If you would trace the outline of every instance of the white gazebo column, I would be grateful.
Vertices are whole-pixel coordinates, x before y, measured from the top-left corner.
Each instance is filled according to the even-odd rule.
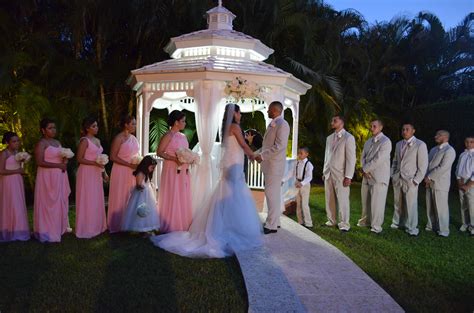
[[[150,112],[152,108],[152,103],[150,103],[151,94],[147,93],[144,98],[143,104],[142,119],[142,137],[141,135],[142,140],[141,151],[143,156],[144,156],[149,153],[149,134]]]
[[[202,155],[200,163],[197,167],[193,177],[192,186],[193,208],[194,212],[201,209],[203,205],[207,205],[208,200],[216,181],[217,171],[216,163],[214,165],[211,154],[219,126],[219,105],[222,99],[222,93],[223,87],[221,82],[204,80],[194,83],[195,114],[196,128]]]
[[[296,158],[297,157],[298,143],[298,139],[299,119],[299,102],[294,102],[290,109],[291,109],[292,113],[293,120],[292,139],[292,158]]]
[[[142,130],[143,126],[143,103],[144,93],[142,92],[137,98],[136,119],[136,136],[138,140],[141,154],[143,155],[143,134]]]

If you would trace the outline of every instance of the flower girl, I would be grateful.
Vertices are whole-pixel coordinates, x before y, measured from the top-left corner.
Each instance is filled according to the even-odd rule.
[[[136,186],[132,192],[125,211],[122,222],[122,230],[124,231],[147,232],[159,229],[160,225],[159,220],[156,199],[156,192],[151,181],[157,162],[150,156],[145,156],[133,173],[136,178]]]

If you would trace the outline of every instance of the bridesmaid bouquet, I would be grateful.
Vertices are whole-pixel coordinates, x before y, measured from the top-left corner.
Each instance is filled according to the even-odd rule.
[[[15,156],[15,160],[18,162],[27,162],[31,159],[31,155],[26,152],[18,152]]]
[[[109,157],[105,154],[102,154],[98,155],[95,161],[96,163],[100,165],[104,165],[104,166],[109,163]]]
[[[71,149],[67,148],[61,148],[60,155],[63,158],[71,159],[74,155],[74,154]]]
[[[139,164],[143,158],[143,157],[138,154],[137,154],[133,156],[132,156],[131,160],[131,164]]]
[[[198,164],[200,160],[199,154],[193,152],[188,148],[181,148],[177,150],[176,151],[176,155],[178,159],[179,162],[187,164]],[[179,174],[182,166],[178,166],[177,170]]]

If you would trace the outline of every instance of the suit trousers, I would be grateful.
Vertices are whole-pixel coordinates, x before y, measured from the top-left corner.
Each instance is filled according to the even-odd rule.
[[[265,175],[265,188],[264,192],[268,209],[268,213],[267,218],[265,222],[265,227],[269,229],[276,230],[280,224],[280,220],[282,205],[281,184],[282,180],[282,176],[278,175]]]
[[[431,230],[438,231],[440,235],[447,236],[449,235],[449,218],[448,191],[443,191],[430,188],[426,188],[426,199],[427,219],[427,223],[426,228]]]
[[[466,192],[462,191],[464,190],[459,190],[460,201],[461,205],[461,214],[462,224],[468,226],[474,226],[474,187],[472,187]]]
[[[371,226],[372,230],[378,233],[382,231],[382,225],[384,221],[384,217],[386,202],[386,198],[388,189],[388,185],[384,183],[367,184],[364,178],[361,188],[362,212],[362,216],[358,222],[358,226]]]
[[[303,224],[308,227],[312,227],[313,225],[310,210],[309,204],[310,188],[312,187],[308,184],[301,187],[302,188],[297,188],[296,201],[296,206],[297,204],[296,210],[298,223]]]
[[[336,225],[337,221],[337,207],[339,210],[339,217],[340,221],[338,224],[339,228],[347,230],[350,228],[350,204],[349,200],[350,192],[350,187],[344,187],[342,180],[337,180],[330,176],[325,180],[325,198],[327,219],[332,225]]]
[[[418,193],[418,186],[409,186],[404,192],[402,186],[394,185],[394,212],[393,216],[392,225],[398,227],[405,226],[408,233],[412,235],[418,235],[419,231],[418,226],[418,205],[417,201]]]

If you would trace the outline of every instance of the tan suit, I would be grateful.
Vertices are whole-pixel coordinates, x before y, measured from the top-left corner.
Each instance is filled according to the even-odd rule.
[[[265,178],[265,195],[268,208],[268,215],[264,226],[269,229],[276,230],[278,225],[280,224],[280,218],[282,205],[281,184],[285,169],[286,163],[286,152],[290,128],[287,122],[281,116],[272,120],[265,133],[260,154],[262,158],[261,168]]]
[[[370,139],[364,144],[364,148],[361,157],[362,170],[369,175],[369,178],[364,177],[362,183],[361,189],[362,203],[362,214],[361,218],[358,222],[358,226],[371,226],[372,231],[378,233],[382,231],[382,226],[384,219],[387,191],[390,178],[390,155],[392,148],[391,140],[382,133],[380,134]]]
[[[461,215],[462,223],[461,230],[470,230],[471,234],[474,235],[474,186],[472,186],[466,191],[459,189],[460,202],[461,206]],[[467,150],[462,153],[459,158],[456,168],[456,178],[463,181],[465,183],[469,181],[474,181],[474,149],[470,150],[472,151]]]
[[[327,225],[336,225],[337,221],[337,205],[339,209],[339,217],[340,221],[338,225],[341,230],[350,230],[350,225],[349,221],[350,215],[350,206],[349,201],[350,191],[350,187],[343,187],[343,179],[348,178],[352,179],[355,170],[356,156],[355,138],[348,132],[343,129],[339,134],[333,133],[327,137],[323,172],[325,187],[326,211],[328,220]]]
[[[407,232],[411,235],[418,235],[418,208],[417,201],[419,184],[423,182],[428,165],[428,151],[425,143],[413,136],[404,146],[404,140],[397,142],[391,169],[391,174],[394,191],[394,213],[391,227],[394,228],[405,226]]]
[[[427,216],[428,218],[426,228],[428,230],[437,230],[441,236],[449,236],[449,212],[448,197],[451,180],[451,168],[456,156],[455,150],[447,143],[433,148],[429,151],[429,163],[426,175],[430,180],[430,185],[426,190],[426,202]]]

